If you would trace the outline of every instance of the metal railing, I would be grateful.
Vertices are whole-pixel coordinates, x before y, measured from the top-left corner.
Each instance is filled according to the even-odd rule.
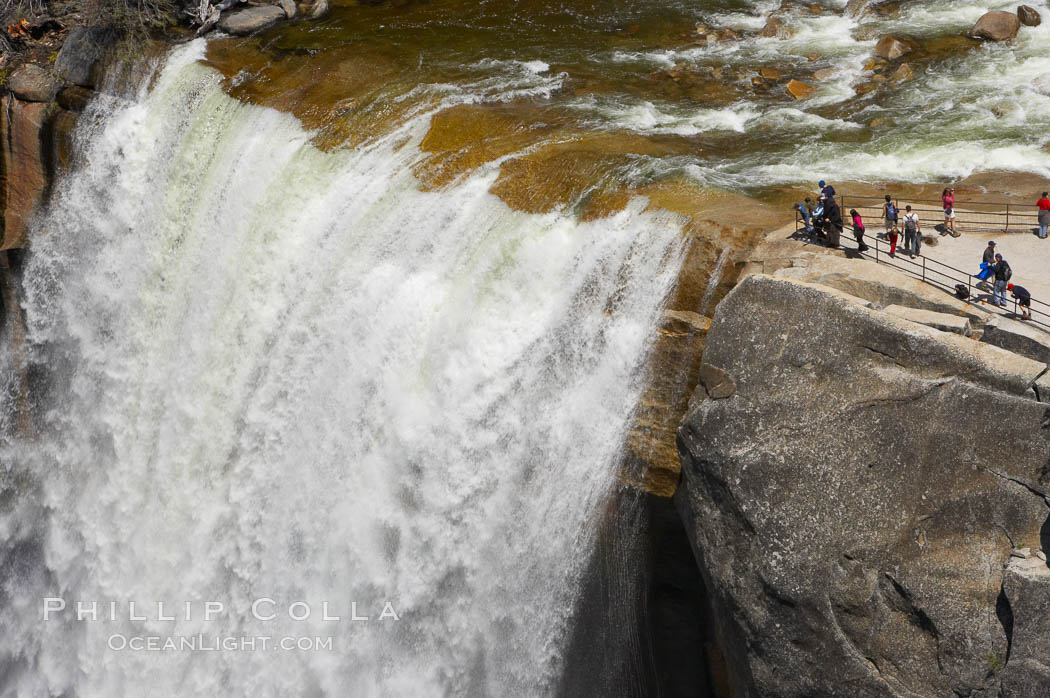
[[[903,231],[898,241],[896,255],[890,255],[891,242],[882,234],[874,236],[865,233],[862,238],[868,247],[867,251],[860,252],[859,246],[853,250],[860,256],[891,267],[948,292],[957,298],[956,285],[965,285],[969,296],[963,301],[976,305],[996,307],[991,287],[995,282],[987,283],[988,289],[980,289],[970,273],[939,261],[920,255],[915,259],[910,258],[903,245],[904,237]],[[1050,304],[1031,298],[1030,318],[1024,322],[1037,326],[1050,333]],[[801,215],[795,210],[795,235],[806,234]],[[1018,298],[1007,297],[1007,304],[1012,303],[1012,317],[1020,318]],[[857,240],[851,228],[845,228],[842,234],[843,240]],[[851,248],[842,245],[846,250]]]
[[[994,233],[1025,233],[1038,231],[1038,214],[1034,204],[1020,205],[1000,202],[986,203],[956,201],[955,214],[955,228],[961,232]],[[899,219],[904,215],[904,206],[912,204],[913,212],[918,214],[923,228],[936,228],[938,232],[943,232],[944,224],[943,204],[938,200],[901,200],[894,198],[893,202],[897,209]],[[856,208],[865,220],[881,220],[885,197],[851,195],[837,197],[844,216],[852,208]]]

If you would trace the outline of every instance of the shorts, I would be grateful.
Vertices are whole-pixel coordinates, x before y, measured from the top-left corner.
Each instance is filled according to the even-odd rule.
[[[944,210],[944,214],[946,219],[953,219],[956,217],[953,209],[952,208],[948,208]]]
[[[1018,298],[1017,300],[1019,306],[1031,308],[1031,297],[1028,298]]]

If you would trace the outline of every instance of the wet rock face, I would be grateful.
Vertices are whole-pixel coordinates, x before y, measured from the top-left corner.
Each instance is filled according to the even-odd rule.
[[[980,17],[969,34],[975,38],[992,41],[1010,41],[1016,36],[1021,24],[1018,14],[1002,11],[991,11]]]
[[[0,251],[24,245],[29,220],[42,198],[48,182],[47,164],[44,153],[45,129],[55,105],[38,102],[24,102],[7,94],[0,101],[0,133],[4,137],[0,151],[5,173],[2,183],[4,208],[3,213],[4,230]]]
[[[734,391],[721,399],[696,399],[677,437],[684,477],[675,498],[716,609],[718,633],[736,676],[736,696],[997,696],[1009,646],[1000,599],[1004,569],[1013,544],[1037,547],[1049,511],[1041,493],[1050,489],[1050,412],[1030,388],[1047,366],[963,336],[942,332],[872,308],[873,303],[821,285],[754,274],[746,278],[719,305],[707,337],[700,375],[720,384],[731,380]]]

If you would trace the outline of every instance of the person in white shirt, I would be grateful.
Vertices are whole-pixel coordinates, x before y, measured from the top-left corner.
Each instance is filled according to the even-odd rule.
[[[913,258],[920,254],[921,244],[922,238],[920,221],[917,213],[912,212],[912,207],[908,204],[905,209],[905,214],[903,217],[903,225],[905,237],[905,251]]]

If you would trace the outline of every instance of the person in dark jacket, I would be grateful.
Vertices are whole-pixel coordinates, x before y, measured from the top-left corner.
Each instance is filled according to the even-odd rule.
[[[1031,320],[1031,295],[1029,291],[1023,287],[1011,283],[1007,285],[1007,289],[1011,291],[1012,296],[1016,299],[1022,313],[1021,319],[1027,320]]]
[[[833,202],[836,193],[834,188],[823,180],[820,180],[818,184],[821,192],[821,196],[825,199],[825,203]]]
[[[1007,261],[1003,258],[1001,254],[996,254],[995,257],[996,262],[993,268],[995,277],[993,296],[993,304],[1003,307],[1007,306],[1005,292],[1009,281],[1012,275],[1012,270]]]
[[[841,211],[833,199],[825,202],[823,217],[825,223],[824,228],[826,236],[826,246],[834,248],[839,247],[840,241],[840,236],[843,230],[843,223]]]
[[[996,242],[990,241],[984,251],[981,266],[980,264],[981,271],[974,275],[978,280],[977,287],[983,290],[988,290],[989,287],[987,283],[988,279],[994,274],[995,254],[995,248]]]

